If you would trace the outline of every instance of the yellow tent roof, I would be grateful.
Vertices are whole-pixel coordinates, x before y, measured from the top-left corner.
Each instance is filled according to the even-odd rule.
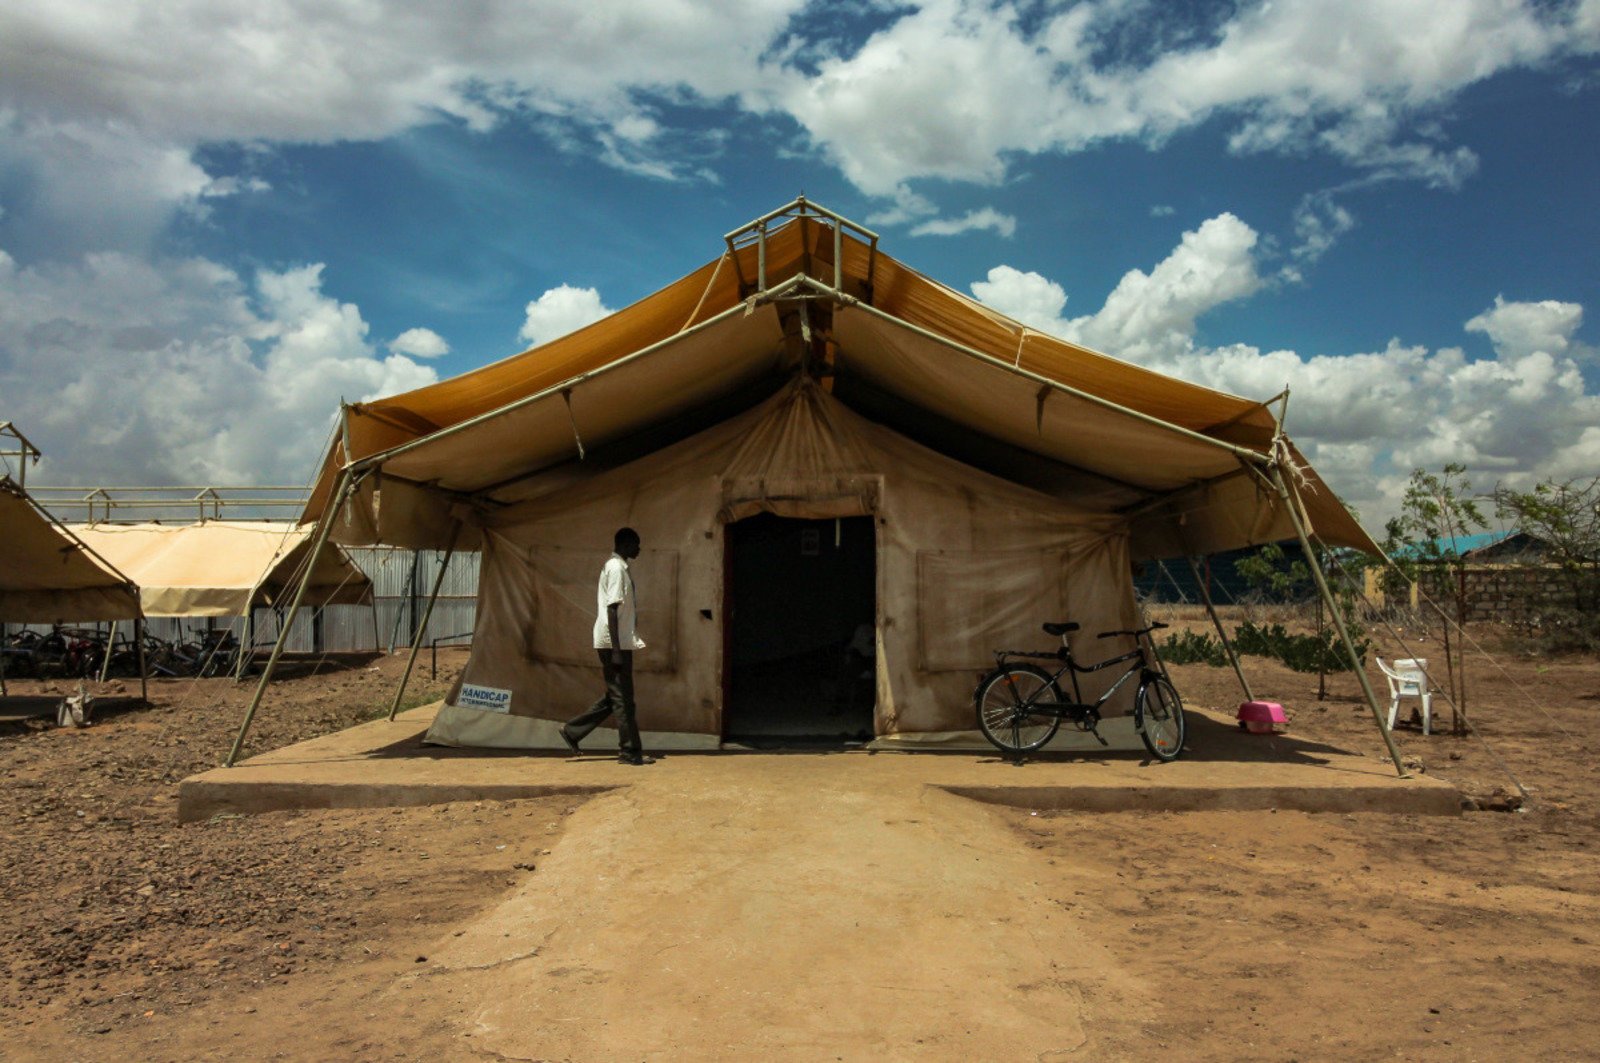
[[[30,623],[132,619],[139,614],[139,600],[133,582],[35,504],[23,489],[7,477],[0,477],[0,575],[0,621]]]
[[[343,410],[343,432],[328,454],[304,519],[313,520],[326,508],[341,467],[369,473],[333,531],[338,541],[443,547],[463,507],[490,506],[520,497],[529,478],[605,446],[654,437],[661,441],[756,403],[803,369],[824,377],[836,398],[872,418],[980,467],[1102,510],[1134,513],[1135,553],[1147,557],[1209,552],[1285,538],[1294,533],[1264,475],[1274,465],[1291,466],[1313,529],[1327,542],[1375,551],[1373,542],[1287,441],[1275,449],[1277,422],[1268,406],[1162,375],[1028,328],[878,252],[875,237],[802,200],[729,242],[729,252],[654,294],[578,332],[434,385]],[[470,527],[457,545],[476,545]]]
[[[209,520],[194,524],[166,525],[153,523],[73,525],[71,531],[136,582],[146,616],[232,616],[245,614],[252,605],[273,605],[292,592],[310,549],[308,530],[279,522]],[[371,582],[338,546],[324,548],[313,571],[308,600],[313,605],[365,602]]]

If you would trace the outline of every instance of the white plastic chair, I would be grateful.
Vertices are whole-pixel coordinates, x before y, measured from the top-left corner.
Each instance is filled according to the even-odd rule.
[[[1403,697],[1415,697],[1420,700],[1423,734],[1431,734],[1431,695],[1426,674],[1427,659],[1401,659],[1394,661],[1392,666],[1381,658],[1376,658],[1379,667],[1387,680],[1391,696],[1388,718],[1388,728],[1393,731],[1396,721],[1400,702]]]

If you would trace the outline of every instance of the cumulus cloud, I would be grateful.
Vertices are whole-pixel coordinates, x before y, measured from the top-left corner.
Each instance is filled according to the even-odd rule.
[[[1537,302],[1508,302],[1498,294],[1491,308],[1469,320],[1464,327],[1469,331],[1485,333],[1501,357],[1520,357],[1539,352],[1557,355],[1579,351],[1591,356],[1593,350],[1580,346],[1574,348],[1574,334],[1581,324],[1583,311],[1579,304],[1548,300]]]
[[[1110,139],[1157,144],[1182,131],[1214,123],[1234,152],[1318,153],[1374,177],[1404,177],[1452,187],[1471,175],[1478,162],[1468,147],[1448,144],[1439,121],[1457,93],[1504,70],[1546,65],[1600,49],[1595,8],[1520,0],[1356,0],[1336,6],[1312,0],[1217,5],[1212,13],[1173,15],[1162,5],[1094,0],[1036,11],[1001,0],[912,0],[819,34],[807,0],[714,0],[707,4],[549,0],[534,15],[512,4],[423,5],[399,12],[369,5],[248,3],[243,0],[177,0],[152,7],[115,0],[13,0],[0,18],[0,166],[25,169],[45,196],[73,204],[118,203],[118,226],[159,225],[165,214],[253,184],[248,175],[207,173],[195,159],[199,146],[378,140],[433,121],[453,121],[478,130],[517,120],[543,130],[557,146],[579,150],[634,174],[669,180],[711,177],[700,113],[714,106],[788,117],[861,191],[896,202],[895,213],[909,220],[930,215],[907,199],[913,180],[999,182],[1017,156],[1079,151]],[[114,182],[116,195],[85,195],[89,173]]]
[[[532,346],[537,346],[558,338],[610,315],[614,311],[604,305],[597,290],[593,288],[580,288],[564,284],[548,290],[527,305],[525,320],[518,337]]]
[[[436,374],[401,354],[380,355],[367,338],[368,327],[356,307],[325,294],[320,263],[246,278],[206,258],[148,261],[120,252],[97,252],[72,263],[22,267],[0,251],[0,391],[10,415],[46,453],[38,478],[65,483],[304,482],[324,447],[338,400],[361,401],[431,383]]]
[[[1109,0],[1077,4],[1045,17],[1024,19],[1016,6],[984,0],[932,0],[885,26],[852,51],[845,46],[817,62],[815,75],[783,79],[774,96],[861,190],[885,196],[916,177],[992,182],[1004,176],[1008,153],[1074,152],[1108,139],[1135,139],[1154,145],[1177,133],[1217,119],[1233,152],[1321,152],[1373,176],[1410,178],[1454,187],[1473,173],[1478,161],[1469,148],[1449,146],[1430,120],[1461,89],[1507,69],[1543,64],[1600,47],[1591,11],[1501,0],[1434,0],[1401,4],[1379,0],[1333,5],[1307,0],[1227,6],[1204,32],[1181,33],[1181,19],[1163,20],[1160,6]]]
[[[403,332],[388,343],[388,347],[392,352],[414,358],[432,359],[442,356],[450,352],[449,344],[437,333],[427,328],[415,327]]]
[[[979,299],[1030,326],[1131,360],[1146,362],[1186,350],[1191,346],[1198,317],[1216,306],[1247,297],[1263,285],[1252,253],[1259,239],[1253,227],[1226,212],[1183,234],[1180,245],[1148,273],[1136,268],[1126,272],[1098,312],[1070,319],[1061,316],[1068,296],[1059,285],[1036,273],[1025,273],[1004,265],[991,270],[986,280],[970,286]]]
[[[921,223],[910,231],[913,236],[933,235],[938,236],[949,236],[977,230],[991,230],[1003,237],[1009,238],[1015,234],[1017,221],[1014,216],[1000,212],[992,208],[981,208],[954,219],[935,219]]]
[[[1497,297],[1493,306],[1463,324],[1466,331],[1486,333],[1494,347],[1495,357],[1473,360],[1458,346],[1432,348],[1393,340],[1381,350],[1332,355],[1261,349],[1243,342],[1206,347],[1195,340],[1196,322],[1207,310],[1248,295],[1259,286],[1253,230],[1232,215],[1222,215],[1185,234],[1177,249],[1148,272],[1130,271],[1098,312],[1074,318],[1064,316],[1068,295],[1060,285],[1038,274],[999,265],[970,287],[978,299],[1031,326],[1221,391],[1261,400],[1290,387],[1289,431],[1343,499],[1356,505],[1374,530],[1396,511],[1411,469],[1461,462],[1484,491],[1499,481],[1522,485],[1544,476],[1573,476],[1600,467],[1600,397],[1588,391],[1579,361],[1594,352],[1575,337],[1583,316],[1578,304],[1551,301],[1513,302]]]
[[[402,11],[386,5],[259,3],[242,0],[177,0],[152,6],[109,0],[15,0],[0,10],[0,168],[19,171],[48,197],[115,216],[110,232],[92,218],[74,228],[102,234],[99,246],[133,248],[139,238],[212,192],[249,186],[249,176],[207,173],[195,156],[207,144],[294,144],[383,139],[425,124],[451,120],[480,131],[514,119],[547,130],[556,145],[585,151],[632,172],[671,179],[702,173],[701,143],[662,123],[660,113],[685,105],[722,104],[761,82],[760,60],[806,0],[714,0],[706,5],[550,0],[533,11],[516,4],[414,5]],[[58,225],[72,222],[71,210],[58,212]]]

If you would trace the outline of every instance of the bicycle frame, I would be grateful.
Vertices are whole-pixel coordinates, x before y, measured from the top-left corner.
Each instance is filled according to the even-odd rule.
[[[1050,688],[1044,687],[1017,706],[1018,713],[1053,717],[1081,722],[1087,720],[1093,725],[1100,719],[1099,710],[1120,690],[1130,677],[1141,674],[1141,679],[1159,674],[1150,668],[1142,642],[1132,650],[1089,666],[1079,665],[1072,656],[1070,645],[1057,652],[1044,652],[1005,650],[996,653],[997,666],[1003,667],[1009,658],[1026,658],[1056,660],[1063,662],[1050,679],[1050,683],[1058,688],[1061,675],[1070,675],[1074,701],[1069,702],[1040,699],[1039,695]],[[1125,662],[1135,662],[1093,703],[1083,702],[1078,675],[1098,672]]]

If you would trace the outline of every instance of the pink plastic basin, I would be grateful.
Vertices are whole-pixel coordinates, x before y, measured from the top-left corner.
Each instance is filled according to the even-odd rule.
[[[1286,726],[1287,720],[1283,706],[1275,702],[1256,700],[1242,703],[1239,707],[1237,717],[1242,727],[1252,733],[1272,733]]]

